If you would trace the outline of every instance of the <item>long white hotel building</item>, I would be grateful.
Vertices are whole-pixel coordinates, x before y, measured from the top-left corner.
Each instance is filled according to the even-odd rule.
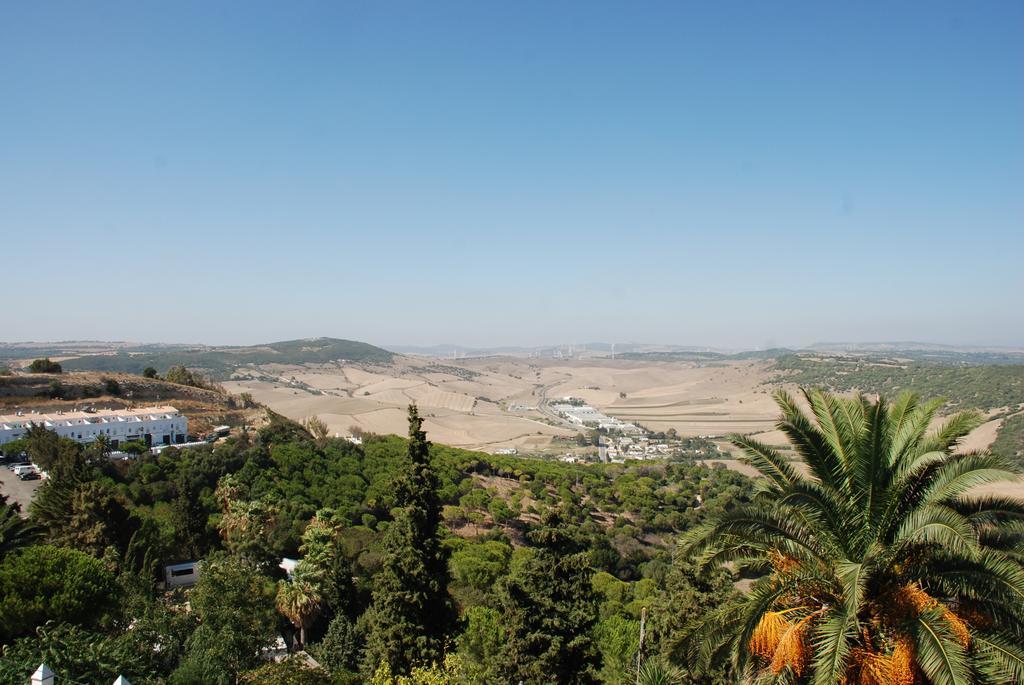
[[[150,446],[180,444],[187,441],[188,420],[175,408],[168,405],[148,408],[47,413],[21,413],[10,415],[0,415],[0,445],[24,437],[31,425],[36,424],[67,438],[84,443],[91,442],[101,435],[106,436],[112,448],[116,448],[129,441],[141,441]]]

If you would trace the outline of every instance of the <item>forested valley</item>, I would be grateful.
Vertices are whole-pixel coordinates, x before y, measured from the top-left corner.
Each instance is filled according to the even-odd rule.
[[[75,683],[110,683],[119,673],[139,683],[614,683],[635,682],[640,652],[644,678],[683,678],[685,636],[710,610],[737,595],[737,577],[725,569],[699,571],[675,552],[678,535],[751,500],[753,482],[741,474],[688,461],[589,465],[484,454],[429,444],[412,407],[409,438],[369,435],[360,444],[319,434],[273,413],[262,427],[209,446],[163,452],[128,461],[108,460],[103,444],[83,446],[36,428],[23,446],[48,475],[24,517],[6,500],[0,512],[0,642],[0,684],[21,685],[41,661]],[[201,559],[199,583],[187,589],[163,589],[165,565]],[[720,670],[686,673],[687,682],[729,682]],[[284,558],[299,560],[288,578],[280,563]]]

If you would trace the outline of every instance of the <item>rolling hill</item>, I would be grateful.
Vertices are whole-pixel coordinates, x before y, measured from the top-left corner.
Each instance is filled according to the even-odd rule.
[[[60,362],[67,371],[99,371],[137,373],[150,366],[162,373],[175,364],[199,370],[216,380],[226,379],[237,367],[249,365],[280,364],[292,365],[335,362],[378,364],[390,364],[394,356],[392,352],[362,342],[332,338],[315,338],[271,343],[263,345],[235,347],[203,347],[188,349],[129,351],[120,350],[110,354],[93,354],[80,356]]]

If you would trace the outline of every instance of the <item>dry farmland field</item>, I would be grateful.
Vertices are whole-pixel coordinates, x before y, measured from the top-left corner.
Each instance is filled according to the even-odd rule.
[[[674,429],[682,436],[723,436],[732,433],[753,433],[772,444],[784,445],[783,437],[774,428],[776,409],[771,396],[777,377],[770,369],[770,361],[750,360],[708,363],[627,361],[598,357],[580,360],[563,360],[508,357],[485,357],[453,361],[397,356],[391,364],[382,366],[330,364],[292,366],[270,365],[238,372],[223,385],[233,393],[247,392],[276,411],[298,420],[313,415],[321,416],[333,432],[346,434],[353,426],[377,433],[403,433],[405,406],[415,402],[426,417],[432,440],[461,447],[491,450],[510,446],[532,452],[548,448],[555,437],[572,437],[575,431],[549,420],[537,407],[540,402],[570,396],[582,398],[605,413],[656,431]],[[998,417],[981,427],[970,437],[970,448],[979,449],[990,445],[1001,421]]]
[[[726,449],[725,436],[731,433],[751,433],[770,444],[785,448],[785,439],[774,427],[776,409],[770,392],[786,380],[773,371],[771,360],[743,360],[715,362],[614,360],[604,357],[570,360],[500,357],[442,360],[396,355],[391,365],[347,365],[342,363],[267,366],[239,371],[223,385],[232,393],[249,392],[257,400],[294,420],[316,415],[324,420],[332,432],[345,435],[355,428],[378,433],[404,433],[406,405],[415,402],[420,408],[432,441],[486,451],[515,447],[523,453],[557,452],[577,431],[555,421],[537,407],[545,401],[570,396],[581,398],[608,414],[659,432],[672,428],[683,436],[710,436]],[[1007,412],[994,409],[988,412],[991,419],[969,436],[961,449],[985,449],[993,442]],[[1000,494],[1024,492],[1022,485],[1001,487]],[[741,463],[727,459],[723,465],[747,472]]]
[[[574,431],[562,425],[555,425],[536,407],[544,400],[569,396],[580,397],[609,414],[660,432],[674,427],[681,435],[723,435],[734,432],[770,431],[774,415],[766,363],[747,361],[708,365],[689,362],[636,362],[596,357],[584,360],[545,360],[509,357],[492,357],[445,361],[396,356],[392,364],[384,366],[329,364],[293,366],[262,366],[256,374],[249,368],[223,383],[231,393],[250,392],[255,399],[296,420],[318,414],[334,432],[347,433],[352,426],[375,432],[403,432],[405,407],[414,401],[426,417],[432,440],[462,447],[485,449],[514,447],[527,451],[544,450],[557,437],[573,437]]]

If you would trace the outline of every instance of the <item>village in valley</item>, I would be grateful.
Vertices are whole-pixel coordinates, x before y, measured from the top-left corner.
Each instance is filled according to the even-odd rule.
[[[628,460],[707,459],[726,458],[726,454],[712,440],[723,436],[712,436],[680,437],[674,427],[662,432],[653,432],[639,425],[610,416],[589,405],[579,398],[567,396],[550,405],[550,409],[562,418],[584,430],[578,441],[585,447],[558,456],[558,460],[570,463],[583,463],[597,461],[604,463],[623,463]],[[592,444],[597,450],[588,449]]]

